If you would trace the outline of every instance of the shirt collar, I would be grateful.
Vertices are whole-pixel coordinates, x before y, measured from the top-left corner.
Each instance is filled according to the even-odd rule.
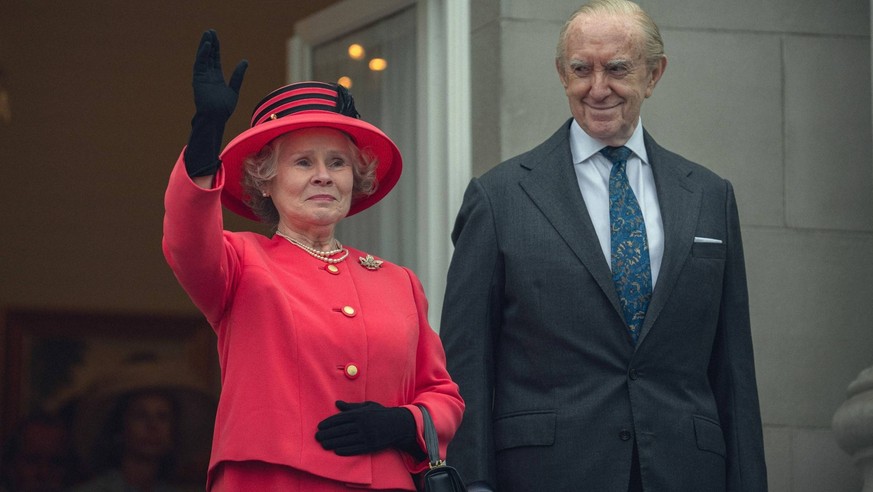
[[[571,152],[574,164],[578,164],[586,161],[599,152],[604,146],[604,144],[590,136],[579,126],[575,119],[572,120],[570,131],[570,142]],[[628,141],[624,145],[633,151],[633,152],[644,164],[648,164],[648,160],[644,142],[641,119],[640,117],[633,133]]]

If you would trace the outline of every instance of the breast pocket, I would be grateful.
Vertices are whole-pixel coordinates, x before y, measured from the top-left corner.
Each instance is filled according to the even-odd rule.
[[[726,245],[722,243],[700,243],[696,242],[693,243],[691,252],[693,258],[714,259],[725,259],[726,255]]]

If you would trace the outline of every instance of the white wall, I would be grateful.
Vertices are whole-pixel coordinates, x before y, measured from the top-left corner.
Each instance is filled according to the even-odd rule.
[[[833,413],[845,399],[845,388],[873,359],[873,167],[871,163],[871,85],[870,4],[865,0],[769,0],[639,0],[660,26],[670,64],[654,95],[643,107],[643,122],[660,144],[708,167],[732,181],[736,189],[745,243],[758,376],[771,492],[847,492],[860,490],[860,474],[834,441],[830,428]],[[553,63],[557,35],[566,17],[582,3],[572,1],[477,0],[472,2],[473,172],[477,176],[501,160],[527,150],[550,135],[570,115]]]

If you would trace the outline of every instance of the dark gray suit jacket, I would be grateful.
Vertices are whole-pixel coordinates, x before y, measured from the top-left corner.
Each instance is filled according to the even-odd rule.
[[[736,204],[731,184],[704,168],[660,147],[646,132],[645,143],[655,179],[664,224],[665,248],[660,274],[636,348],[631,345],[609,269],[578,186],[571,159],[568,122],[543,144],[503,163],[469,184],[452,236],[455,245],[442,316],[441,335],[446,351],[449,370],[467,404],[463,424],[449,447],[448,462],[459,469],[467,482],[486,480],[502,491],[627,491],[634,441],[638,447],[643,486],[647,492],[765,491],[767,486],[750,327],[745,269]],[[717,239],[722,243],[695,241],[695,237]]]

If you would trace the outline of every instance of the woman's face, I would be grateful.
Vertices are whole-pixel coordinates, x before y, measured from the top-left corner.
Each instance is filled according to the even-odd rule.
[[[160,394],[147,393],[134,397],[130,403],[124,415],[124,443],[125,451],[142,458],[159,459],[170,452],[173,446],[174,412],[172,402]]]
[[[351,140],[341,131],[329,128],[309,128],[291,132],[279,138],[276,144],[279,150],[276,175],[269,184],[267,190],[279,214],[279,224],[296,231],[304,231],[319,227],[334,225],[347,215],[351,204],[354,178],[353,167],[356,163]]]

